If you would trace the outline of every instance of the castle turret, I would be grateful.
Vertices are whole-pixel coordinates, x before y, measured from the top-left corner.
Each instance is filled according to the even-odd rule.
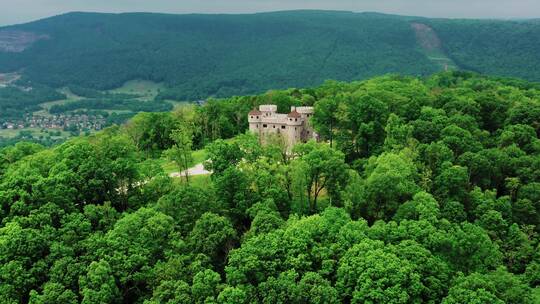
[[[308,118],[312,116],[314,112],[314,108],[312,107],[294,107],[294,111],[295,110],[299,113],[300,113],[303,118]],[[291,111],[293,110],[292,108]]]
[[[287,132],[288,134],[287,139],[288,143],[288,147],[291,148],[297,143],[301,141],[302,137],[303,125],[304,120],[301,115],[301,114],[296,111],[296,108],[292,107],[290,112],[287,116]]]
[[[314,112],[314,108],[312,107],[296,107],[295,110],[299,113],[304,121],[304,128],[303,132],[301,136],[302,137],[302,141],[307,141],[313,139],[318,140],[318,136],[315,132],[311,124],[310,119],[313,116]]]
[[[277,113],[277,106],[275,105],[260,105],[259,107],[259,111],[262,112],[262,116],[265,117],[270,117]]]
[[[262,112],[256,109],[254,109],[248,113],[249,130],[254,133],[259,133],[260,131],[260,126],[262,114]]]
[[[303,121],[302,119],[302,115],[299,112],[298,113],[294,107],[291,112],[287,115],[288,120],[287,124],[290,125],[302,125]]]

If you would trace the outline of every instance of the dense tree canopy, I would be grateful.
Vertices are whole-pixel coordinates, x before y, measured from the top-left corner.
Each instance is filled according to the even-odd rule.
[[[424,79],[395,76],[387,76],[351,83],[328,82],[318,88],[272,92],[258,96],[214,100],[199,108],[184,108],[172,113],[141,113],[124,126],[110,128],[91,136],[75,138],[48,150],[36,144],[21,143],[0,150],[0,302],[5,303],[457,303],[538,303],[540,291],[540,144],[538,138],[540,127],[540,90],[533,84],[452,71]],[[294,105],[314,105],[316,110],[312,121],[322,140],[299,144],[288,154],[276,139],[260,146],[258,137],[245,133],[247,112],[262,103],[275,103],[285,108]],[[213,174],[202,179],[173,179],[165,175],[157,157],[177,148],[180,154],[204,147],[207,154],[205,165]]]

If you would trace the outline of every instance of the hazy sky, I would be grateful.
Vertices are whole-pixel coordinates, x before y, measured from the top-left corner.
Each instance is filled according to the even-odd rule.
[[[297,9],[323,9],[346,10],[359,12],[364,11],[373,11],[398,14],[434,17],[487,18],[527,18],[540,17],[540,0],[324,0],[180,0],[0,0],[0,25],[20,23],[72,11],[119,12],[155,12],[178,13],[242,13]]]

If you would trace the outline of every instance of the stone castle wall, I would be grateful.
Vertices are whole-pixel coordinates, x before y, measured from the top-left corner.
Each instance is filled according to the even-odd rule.
[[[277,113],[277,105],[261,105],[258,110],[251,111],[248,115],[249,129],[252,133],[257,134],[263,140],[272,134],[282,136],[289,150],[297,143],[302,142],[306,142],[311,139],[317,139],[317,135],[314,131],[309,122],[310,117],[313,115],[314,111],[313,107],[291,107],[291,112],[287,114]]]

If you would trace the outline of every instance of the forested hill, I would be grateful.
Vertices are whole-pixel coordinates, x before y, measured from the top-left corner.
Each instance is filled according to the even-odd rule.
[[[118,87],[128,80],[140,79],[164,82],[173,89],[165,93],[166,97],[186,99],[249,94],[270,89],[318,85],[327,79],[346,80],[357,80],[388,73],[398,73],[412,75],[426,75],[441,70],[446,66],[455,67],[496,75],[519,77],[534,81],[540,80],[540,23],[532,21],[495,21],[430,19],[379,14],[323,11],[289,11],[243,15],[176,15],[137,13],[121,14],[71,13],[21,25],[0,28],[0,72],[19,71],[32,81],[52,86],[77,85],[90,88],[103,89]]]
[[[262,95],[213,100],[199,107],[182,107],[173,112],[137,114],[127,125],[108,128],[90,136],[73,138],[53,148],[22,142],[0,150],[0,303],[61,304],[125,303],[152,304],[193,303],[238,304],[257,303],[326,304],[351,303],[540,304],[540,93],[539,85],[460,72],[447,72],[424,78],[385,76],[359,82],[327,82],[319,87],[268,92]],[[289,154],[278,137],[267,137],[263,146],[255,135],[246,134],[248,111],[263,103],[276,104],[281,112],[293,106],[315,106],[311,122],[322,141],[296,145]],[[206,159],[204,166],[212,174],[170,179],[167,160],[183,168]]]

